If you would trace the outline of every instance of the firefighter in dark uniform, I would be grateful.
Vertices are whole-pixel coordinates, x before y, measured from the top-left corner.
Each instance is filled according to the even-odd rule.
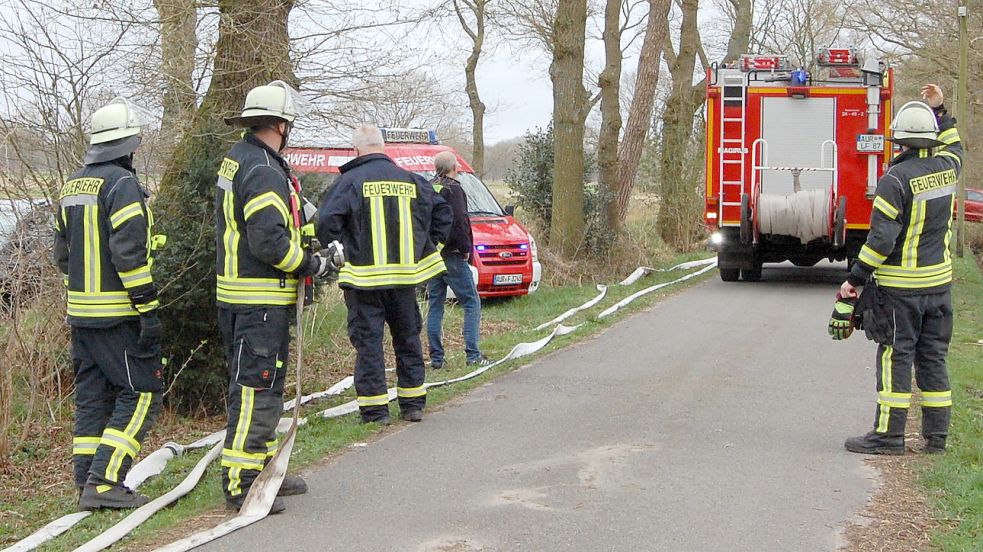
[[[144,200],[150,196],[138,182],[132,162],[134,152],[140,144],[140,127],[147,122],[130,102],[119,97],[92,114],[90,145],[82,169],[71,176],[60,191],[53,255],[67,285],[67,320],[71,328],[76,410],[73,444],[75,482],[80,490],[79,508],[83,510],[103,508],[133,508],[147,503],[147,497],[130,491],[122,484],[158,414],[163,388],[157,289],[151,274],[151,252],[164,238],[151,235],[152,215]]]
[[[223,490],[230,508],[239,510],[251,485],[278,448],[276,427],[281,415],[289,344],[289,327],[297,297],[298,278],[324,274],[330,269],[328,259],[306,249],[301,235],[308,228],[301,205],[299,183],[291,176],[289,166],[280,153],[286,146],[301,97],[284,82],[276,81],[249,91],[241,116],[225,119],[228,124],[247,128],[243,138],[230,149],[218,171],[215,206],[216,222],[218,320],[225,347],[229,376],[227,432],[221,461]],[[308,486],[299,476],[287,475],[270,512],[279,514],[285,506],[279,497],[305,493]]]
[[[900,109],[892,125],[893,141],[903,148],[877,185],[868,238],[839,293],[848,302],[857,296],[856,288],[865,284],[877,293],[868,301],[866,291],[857,305],[865,331],[879,344],[876,362],[878,400],[873,432],[846,440],[845,449],[856,453],[903,454],[906,416],[912,399],[912,366],[917,384],[921,391],[922,427],[926,453],[939,453],[945,450],[952,402],[946,360],[953,324],[951,296],[952,267],[949,249],[956,184],[961,167],[963,149],[954,121],[943,105],[942,90],[933,84],[922,88],[923,102],[909,102]]]
[[[343,244],[347,261],[340,271],[338,280],[346,301],[349,338],[357,353],[354,375],[358,404],[363,422],[390,423],[383,349],[384,324],[389,326],[396,358],[397,394],[402,419],[420,422],[426,401],[425,372],[420,336],[422,319],[415,297],[415,287],[446,270],[439,251],[447,238],[453,217],[450,207],[423,177],[400,168],[385,154],[382,132],[372,124],[355,129],[352,141],[357,157],[339,168],[341,174],[323,198],[318,211],[317,234],[322,244],[337,240]]]

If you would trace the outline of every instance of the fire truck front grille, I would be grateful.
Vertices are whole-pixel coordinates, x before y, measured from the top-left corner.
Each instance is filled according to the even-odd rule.
[[[502,245],[480,245],[477,247],[478,251],[478,255],[483,265],[490,266],[521,266],[527,263],[529,253],[527,244],[504,244]]]

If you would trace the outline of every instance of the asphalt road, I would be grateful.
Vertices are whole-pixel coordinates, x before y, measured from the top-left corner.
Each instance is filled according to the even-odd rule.
[[[594,339],[555,353],[496,380],[365,447],[355,448],[306,475],[312,490],[305,496],[287,498],[288,511],[213,543],[208,550],[481,551],[835,551],[843,524],[862,509],[876,482],[860,458],[841,449],[844,437],[866,432],[873,416],[873,346],[860,335],[844,343],[832,343],[825,331],[836,287],[846,274],[842,264],[811,268],[766,267],[762,283],[724,283],[715,278],[619,323]]]

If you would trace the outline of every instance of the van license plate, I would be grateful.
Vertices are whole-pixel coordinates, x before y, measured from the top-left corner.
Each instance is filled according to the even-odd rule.
[[[522,283],[522,274],[501,274],[499,275],[495,275],[493,279],[493,285],[514,285]]]
[[[884,151],[884,135],[865,134],[857,135],[857,151],[860,153],[879,153]]]

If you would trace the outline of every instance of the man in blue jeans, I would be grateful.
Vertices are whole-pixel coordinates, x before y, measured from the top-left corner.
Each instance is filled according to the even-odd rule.
[[[473,236],[468,214],[467,197],[457,178],[457,156],[449,150],[436,155],[434,160],[436,176],[432,182],[435,190],[451,205],[454,219],[450,234],[441,252],[447,271],[428,282],[429,307],[428,312],[427,331],[432,369],[441,369],[444,365],[444,350],[441,340],[443,315],[448,286],[452,289],[464,311],[463,334],[468,365],[486,365],[490,362],[481,352],[478,345],[481,310],[480,299],[469,266],[469,260],[473,245]]]

